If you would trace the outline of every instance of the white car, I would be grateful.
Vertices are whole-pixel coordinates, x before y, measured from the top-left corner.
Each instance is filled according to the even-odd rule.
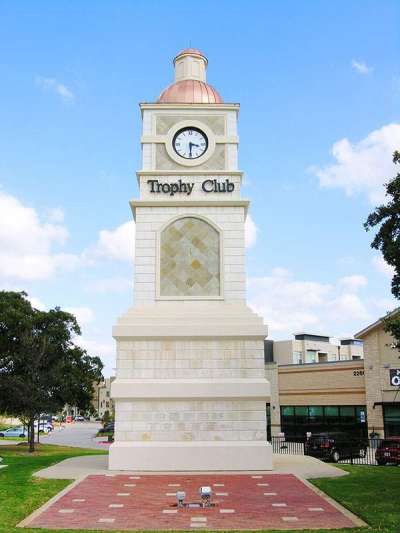
[[[53,430],[53,426],[47,422],[40,422],[39,428],[39,432],[49,433]],[[38,423],[39,422],[35,421],[34,426],[36,433],[38,429]]]

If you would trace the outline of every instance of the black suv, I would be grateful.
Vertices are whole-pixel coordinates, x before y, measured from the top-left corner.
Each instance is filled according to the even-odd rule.
[[[309,455],[323,460],[337,463],[340,459],[359,458],[365,458],[367,451],[367,440],[360,437],[339,432],[333,432],[331,433],[325,433],[313,434],[305,443],[305,455]]]
[[[114,431],[114,422],[110,422],[107,424],[102,428],[98,431],[98,435],[99,433],[100,435],[106,433],[113,433]]]

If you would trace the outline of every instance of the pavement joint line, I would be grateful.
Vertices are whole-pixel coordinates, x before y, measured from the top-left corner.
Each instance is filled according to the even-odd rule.
[[[122,508],[125,506],[122,504],[111,504],[107,507],[112,508]]]
[[[58,512],[58,513],[63,514],[67,514],[74,513],[75,511],[75,509],[60,509]]]
[[[115,520],[115,518],[101,518],[97,521],[100,523],[113,523]]]
[[[193,516],[192,518],[191,516],[191,521],[194,522],[207,522],[207,518],[205,517],[197,516]]]
[[[121,496],[122,497],[126,496],[130,496],[130,493],[117,493],[117,496]]]
[[[265,491],[264,496],[277,496],[277,493],[275,492],[266,492]]]
[[[298,521],[298,518],[294,516],[285,516],[280,518],[282,519],[282,520],[286,522],[293,522]]]
[[[308,511],[315,512],[324,512],[324,509],[320,507],[310,507],[309,506]]]
[[[84,502],[87,500],[85,499],[76,498],[71,500],[73,501],[71,502],[78,503]]]
[[[175,514],[178,512],[175,508],[175,510],[171,509],[165,509],[161,512],[164,514]]]
[[[272,506],[277,507],[287,507],[287,504],[285,503],[272,503]]]
[[[220,511],[219,512],[223,514],[230,514],[235,513],[235,510],[233,509],[220,509]]]

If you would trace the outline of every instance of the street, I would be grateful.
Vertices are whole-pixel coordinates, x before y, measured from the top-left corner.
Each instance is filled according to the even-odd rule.
[[[107,441],[107,437],[95,439],[97,432],[101,427],[100,422],[78,422],[67,425],[62,429],[55,428],[49,435],[41,435],[40,439],[43,444],[55,444],[76,447],[108,450],[108,443],[101,443]]]

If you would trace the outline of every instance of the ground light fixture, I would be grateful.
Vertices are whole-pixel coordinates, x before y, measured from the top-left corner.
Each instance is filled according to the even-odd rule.
[[[203,509],[204,507],[208,507],[212,504],[210,504],[212,492],[212,490],[210,486],[203,486],[199,488],[199,493],[201,497],[202,505]]]
[[[184,502],[186,495],[185,491],[177,491],[176,494],[176,498],[178,503],[178,507],[184,507]]]

